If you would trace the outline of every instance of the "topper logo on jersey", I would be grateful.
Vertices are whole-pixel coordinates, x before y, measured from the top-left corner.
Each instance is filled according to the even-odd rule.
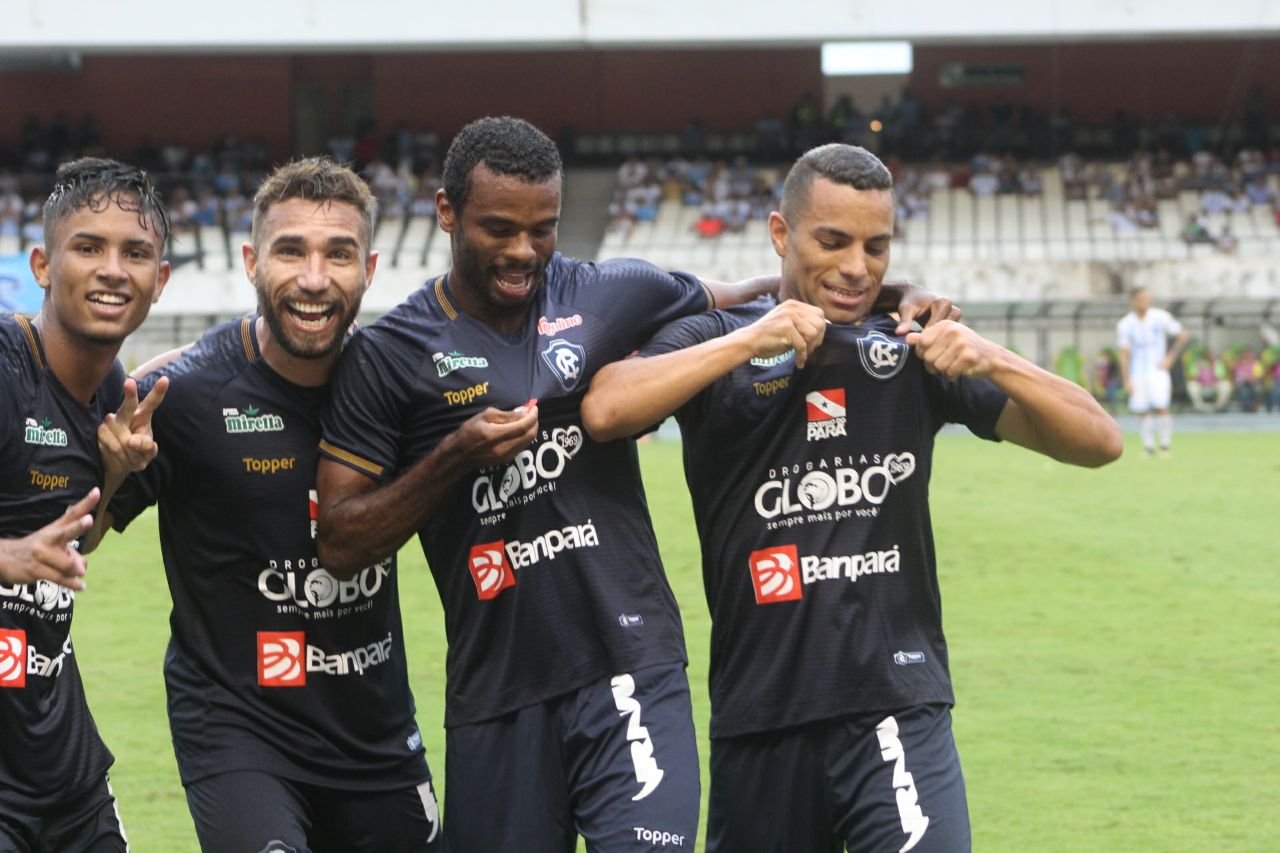
[[[468,564],[480,600],[489,600],[495,598],[504,590],[516,584],[515,573],[506,557],[504,540],[474,545],[469,553]]]
[[[40,611],[49,612],[56,609],[63,610],[70,608],[74,600],[75,592],[50,581],[41,579],[33,583],[23,584],[0,584],[0,598],[10,598],[23,602]]]
[[[784,466],[781,470],[769,469],[770,479],[759,485],[754,497],[754,506],[760,516],[767,519],[808,511],[820,512],[834,506],[844,507],[856,505],[864,501],[876,506],[884,502],[891,488],[909,478],[915,471],[915,458],[912,453],[886,454],[880,464],[870,465],[860,472],[856,468],[837,465],[829,470],[810,470],[794,485],[791,475],[799,475],[800,466]]]
[[[50,491],[66,488],[69,486],[70,476],[65,475],[48,474],[33,468],[29,469],[30,483],[40,489]]]
[[[761,605],[802,599],[803,591],[799,570],[800,563],[796,545],[786,545],[753,551],[749,556],[749,565],[757,604]]]
[[[877,725],[876,731],[883,762],[894,762],[892,785],[894,789],[902,829],[909,837],[898,853],[904,853],[914,848],[926,833],[929,822],[918,803],[918,797],[912,774],[905,769],[905,752],[899,736],[899,728],[895,718],[890,715]]]
[[[258,657],[258,684],[264,687],[292,687],[305,686],[308,672],[330,675],[363,675],[365,671],[388,661],[391,656],[392,637],[389,632],[384,639],[350,650],[329,654],[319,647],[307,644],[304,632],[277,632],[257,631]]]
[[[541,352],[542,359],[552,370],[563,389],[567,391],[572,390],[577,384],[586,365],[586,356],[584,347],[561,338],[556,338],[550,341],[546,349]]]
[[[538,334],[544,336],[550,336],[582,325],[583,319],[579,313],[569,316],[550,321],[544,316],[540,316],[537,323]]]
[[[0,629],[0,688],[22,688],[26,686],[26,660],[27,654],[26,631],[19,629]]]
[[[658,767],[654,754],[654,747],[647,728],[641,724],[642,708],[638,700],[634,698],[635,682],[631,674],[622,674],[611,679],[611,687],[616,707],[620,715],[628,718],[626,737],[629,742],[636,780],[643,787],[631,800],[640,801],[650,795],[660,784],[664,776],[664,771]]]
[[[32,418],[25,418],[24,442],[32,445],[66,447],[68,443],[68,435],[65,430],[53,426],[52,420],[44,419],[38,422]]]
[[[471,357],[465,356],[455,351],[447,354],[440,352],[433,353],[432,358],[435,363],[440,379],[457,370],[467,368],[486,368],[490,365],[485,357]]]
[[[530,491],[541,482],[553,481],[560,477],[569,461],[578,453],[584,444],[583,432],[578,425],[559,427],[543,434],[543,439],[536,447],[523,449],[502,472],[495,485],[496,471],[488,469],[474,480],[471,491],[473,506],[476,512],[482,514],[505,508],[520,490]]]
[[[264,432],[276,432],[285,430],[284,420],[279,416],[272,414],[262,414],[258,408],[251,405],[245,407],[243,412],[233,407],[228,407],[221,409],[227,434],[238,434]]]
[[[370,598],[378,594],[385,579],[390,574],[392,558],[388,558],[363,570],[349,580],[341,581],[319,566],[317,558],[312,557],[308,559],[273,561],[258,575],[258,587],[261,594],[271,602],[291,602],[301,609],[323,609],[338,604],[349,604],[363,598]]]
[[[857,341],[857,347],[861,363],[867,374],[878,380],[887,380],[900,373],[907,361],[908,348],[905,342],[890,338],[880,331],[872,331]]]
[[[806,394],[807,441],[812,441],[846,435],[846,421],[845,390],[841,388],[815,391]]]

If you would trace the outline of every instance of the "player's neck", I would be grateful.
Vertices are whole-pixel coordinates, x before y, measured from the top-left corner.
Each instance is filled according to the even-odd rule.
[[[120,348],[120,344],[96,342],[75,335],[57,322],[50,320],[43,310],[34,320],[34,324],[39,333],[45,360],[53,374],[68,392],[82,404],[87,406],[110,372]]]
[[[275,373],[295,385],[306,387],[319,387],[328,384],[341,352],[340,348],[322,357],[308,358],[296,356],[286,351],[273,336],[263,317],[258,316],[255,327],[255,333],[262,357]]]

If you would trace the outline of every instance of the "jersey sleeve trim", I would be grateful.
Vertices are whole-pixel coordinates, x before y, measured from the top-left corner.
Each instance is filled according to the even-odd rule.
[[[29,319],[24,316],[15,314],[14,317],[25,336],[34,358],[38,369],[43,370],[45,366],[44,358]]]
[[[385,470],[384,466],[372,462],[336,446],[321,438],[319,448],[321,452],[339,461],[379,479],[381,478]]]
[[[253,363],[257,359],[257,355],[254,346],[253,323],[254,317],[244,317],[241,322],[240,335],[246,358],[249,363]]]

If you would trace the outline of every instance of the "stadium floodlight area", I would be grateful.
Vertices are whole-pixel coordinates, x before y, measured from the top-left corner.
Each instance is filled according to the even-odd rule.
[[[823,43],[821,50],[821,63],[823,76],[862,76],[908,74],[913,70],[913,48],[909,41],[842,41]]]

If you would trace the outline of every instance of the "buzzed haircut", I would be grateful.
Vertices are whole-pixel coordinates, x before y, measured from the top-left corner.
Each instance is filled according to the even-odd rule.
[[[137,213],[140,225],[158,234],[162,252],[168,240],[171,226],[168,212],[149,176],[144,170],[112,159],[87,157],[63,163],[56,171],[54,187],[43,206],[43,238],[46,246],[52,245],[56,226],[63,220],[86,208],[95,213],[104,211],[113,204],[123,211]]]
[[[862,191],[893,190],[892,175],[879,158],[865,148],[839,143],[831,143],[811,149],[801,156],[791,169],[784,183],[781,201],[781,212],[788,220],[805,203],[814,180],[818,177]]]
[[[470,196],[472,170],[482,161],[495,174],[514,176],[530,183],[542,183],[563,174],[563,165],[555,144],[547,135],[526,121],[508,116],[481,118],[466,125],[453,140],[446,155],[443,168],[443,186],[447,199],[454,209],[460,212]]]
[[[377,200],[365,181],[349,167],[323,155],[295,160],[280,166],[263,180],[253,198],[253,213],[250,238],[255,250],[259,248],[263,220],[273,205],[293,199],[313,201],[319,206],[335,202],[349,203],[356,208],[361,217],[363,242],[366,254],[370,248],[377,208]]]

